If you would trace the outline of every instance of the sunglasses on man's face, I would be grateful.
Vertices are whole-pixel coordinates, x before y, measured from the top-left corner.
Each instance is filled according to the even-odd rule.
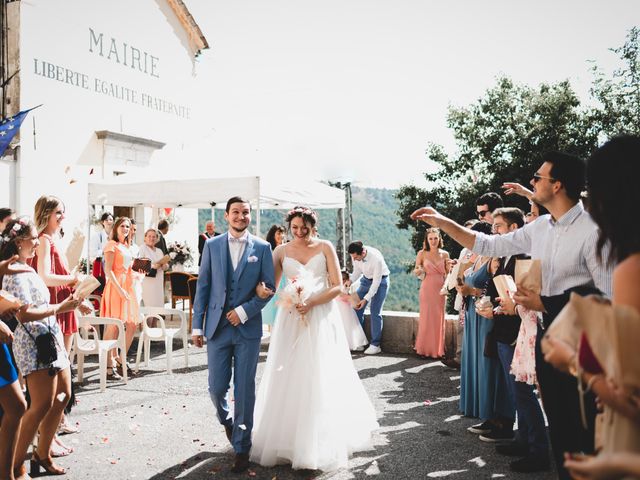
[[[490,212],[490,210],[479,210],[478,212],[477,210],[477,215],[479,218],[483,218],[486,214]]]
[[[541,175],[536,172],[537,173],[534,173],[532,178],[534,183],[536,183],[540,180],[543,179],[547,179],[552,183],[557,181],[556,179],[552,177],[546,176]]]

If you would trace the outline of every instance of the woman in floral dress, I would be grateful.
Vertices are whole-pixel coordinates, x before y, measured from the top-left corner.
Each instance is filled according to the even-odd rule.
[[[38,469],[42,467],[50,474],[65,474],[65,469],[53,463],[50,451],[52,442],[71,392],[71,382],[68,356],[64,344],[62,332],[56,318],[56,314],[72,311],[81,303],[70,295],[57,304],[50,304],[50,293],[42,279],[31,267],[27,272],[4,276],[2,287],[28,307],[21,309],[16,316],[19,322],[14,335],[13,348],[18,368],[25,379],[31,398],[30,406],[23,419],[16,447],[16,477],[24,476],[27,472],[23,464],[30,443],[38,431],[38,444],[32,454],[32,468]],[[5,260],[17,254],[19,263],[26,266],[29,259],[33,258],[39,243],[38,235],[34,225],[25,216],[10,222],[5,230],[5,239],[0,250],[0,260]],[[35,339],[44,335],[51,335],[49,355],[38,355]]]

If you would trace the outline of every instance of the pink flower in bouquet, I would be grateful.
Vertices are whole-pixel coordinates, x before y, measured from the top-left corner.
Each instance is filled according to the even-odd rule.
[[[279,293],[276,303],[279,307],[293,311],[297,305],[304,304],[310,298],[312,294],[318,291],[321,287],[320,282],[311,275],[303,271],[299,276],[288,279],[287,284]],[[308,323],[304,315],[300,315],[301,319],[306,326]]]

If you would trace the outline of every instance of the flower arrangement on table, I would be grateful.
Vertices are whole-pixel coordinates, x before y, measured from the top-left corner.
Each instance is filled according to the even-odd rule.
[[[322,283],[309,272],[301,271],[300,275],[287,279],[287,283],[283,289],[278,292],[278,298],[275,303],[280,307],[294,311],[296,306],[304,303],[315,293],[321,289]],[[300,315],[301,320],[305,326],[309,326],[304,314]]]
[[[193,256],[190,246],[185,242],[180,242],[176,241],[171,243],[167,246],[168,253],[170,260],[169,265],[172,266],[180,264],[181,265],[190,265],[193,260]]]

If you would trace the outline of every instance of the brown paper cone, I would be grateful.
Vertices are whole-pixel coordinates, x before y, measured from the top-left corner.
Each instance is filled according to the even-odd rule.
[[[579,297],[572,299],[578,314],[578,323],[585,331],[590,347],[609,378],[613,379],[618,385],[630,388],[640,388],[640,364],[637,360],[637,347],[640,336],[640,315],[634,308],[622,305],[613,306],[607,303],[603,303],[592,297]]]
[[[519,259],[516,260],[515,273],[515,281],[518,286],[531,291],[539,295],[541,292],[542,279],[541,268],[541,261],[538,259],[529,259],[523,260]]]

